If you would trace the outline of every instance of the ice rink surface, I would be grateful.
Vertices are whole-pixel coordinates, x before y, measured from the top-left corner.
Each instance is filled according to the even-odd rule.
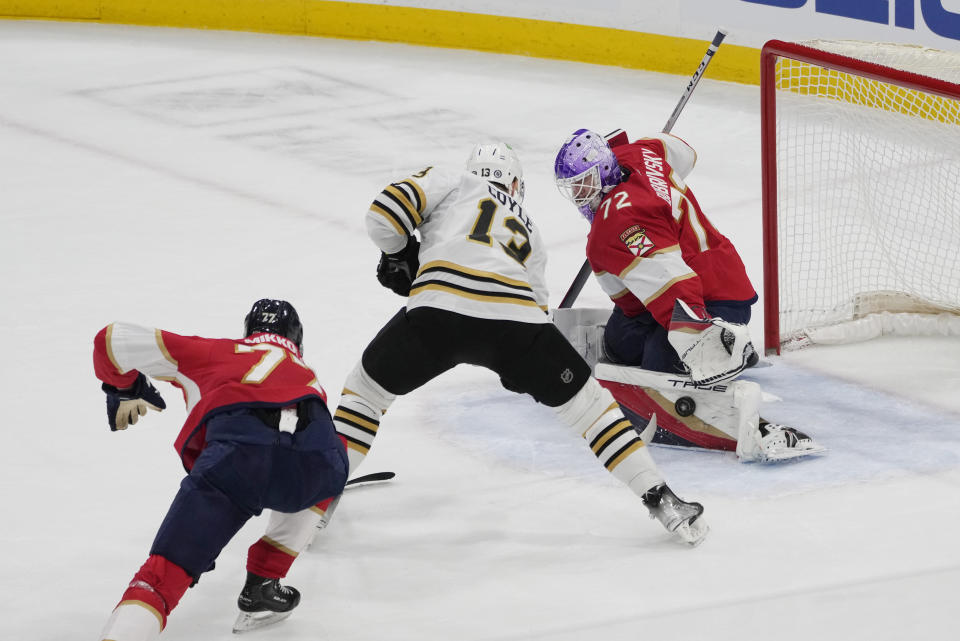
[[[103,25],[0,21],[0,325],[7,340],[0,377],[7,437],[0,453],[0,482],[5,514],[0,532],[0,637],[43,641],[94,638],[141,562],[183,474],[171,444],[185,415],[176,389],[159,384],[170,408],[122,433],[109,433],[90,357],[94,333],[110,321],[125,320],[185,334],[237,336],[249,304],[261,297],[286,298],[295,304],[305,324],[305,355],[335,404],[344,378],[376,331],[403,303],[373,278],[379,253],[364,235],[363,213],[383,186],[427,165],[462,164],[473,142],[495,136],[513,143],[525,165],[528,208],[550,248],[548,279],[556,306],[582,262],[586,225],[552,185],[552,163],[557,147],[574,128],[625,128],[635,136],[660,130],[688,79],[607,67],[378,43]],[[960,526],[960,347],[955,339],[903,339],[799,352],[749,375],[782,400],[764,408],[765,416],[804,428],[831,449],[823,458],[774,467],[738,464],[733,454],[653,448],[654,455],[677,494],[703,502],[713,533],[693,551],[671,541],[632,494],[603,471],[585,445],[530,399],[505,392],[491,373],[463,366],[393,404],[362,472],[395,470],[394,482],[349,491],[331,526],[294,565],[288,582],[303,591],[303,603],[289,620],[248,638],[323,641],[809,640],[950,639],[959,634]],[[762,282],[760,235],[759,90],[704,79],[674,130],[699,150],[699,164],[689,181],[709,217],[739,247],[757,288]],[[241,532],[171,616],[165,640],[229,639],[248,548],[266,523],[255,518]],[[609,306],[592,281],[577,304]],[[758,344],[763,330],[758,305],[751,331]]]

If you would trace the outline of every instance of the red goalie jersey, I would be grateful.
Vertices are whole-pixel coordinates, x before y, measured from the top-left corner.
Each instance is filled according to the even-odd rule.
[[[140,372],[171,383],[182,390],[188,415],[174,446],[188,471],[206,444],[206,422],[215,412],[243,407],[283,407],[316,396],[326,403],[326,395],[313,372],[301,359],[297,346],[283,336],[260,332],[243,339],[217,339],[181,336],[170,332],[124,323],[114,323],[100,330],[95,339],[93,360],[96,375],[101,381],[119,388],[131,386]]]
[[[664,134],[630,143],[622,134],[609,142],[622,168],[628,172],[627,178],[604,197],[596,212],[587,244],[587,257],[601,286],[626,316],[631,317],[649,311],[660,324],[667,328],[677,297],[692,306],[703,305],[704,301],[751,301],[757,298],[742,261],[732,243],[709,222],[684,180],[696,162],[696,153],[682,139]]]

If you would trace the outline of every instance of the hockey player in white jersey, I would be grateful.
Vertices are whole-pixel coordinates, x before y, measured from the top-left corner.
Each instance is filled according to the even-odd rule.
[[[468,159],[466,169],[427,168],[387,187],[375,198],[366,216],[367,233],[382,253],[376,276],[382,285],[407,298],[407,304],[378,332],[347,379],[333,420],[346,442],[351,471],[355,471],[370,449],[380,426],[380,420],[395,398],[418,388],[460,362],[485,367],[497,373],[508,390],[532,395],[537,401],[554,408],[560,420],[585,439],[595,456],[615,476],[640,497],[652,516],[683,541],[696,546],[708,533],[700,504],[681,500],[670,490],[639,435],[611,395],[591,375],[589,366],[550,321],[544,275],[546,256],[537,227],[521,203],[525,190],[518,156],[508,145],[501,142],[476,145]]]

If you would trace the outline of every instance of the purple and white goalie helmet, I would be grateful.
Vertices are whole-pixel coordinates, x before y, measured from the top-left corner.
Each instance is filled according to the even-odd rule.
[[[616,158],[603,136],[586,129],[578,129],[561,147],[556,157],[554,171],[557,185],[561,193],[576,206],[584,217],[591,222],[603,196],[621,182],[621,171]]]

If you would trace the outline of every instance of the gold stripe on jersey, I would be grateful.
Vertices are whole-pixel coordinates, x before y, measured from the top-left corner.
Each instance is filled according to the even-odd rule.
[[[654,301],[664,294],[668,289],[677,283],[686,280],[697,277],[697,274],[691,272],[691,273],[676,277],[670,280],[650,296],[646,299],[642,301],[645,306],[649,307],[650,303]]]
[[[626,288],[614,294],[610,295],[611,300],[616,300],[625,296],[630,293],[629,289]]]
[[[443,281],[428,281],[414,285],[410,292],[411,297],[426,291],[439,291],[478,301],[511,304],[536,307],[543,309],[532,297],[504,292],[494,292],[478,290]]]
[[[432,261],[420,267],[417,275],[419,276],[425,273],[432,272],[441,272],[450,273],[471,280],[486,282],[490,282],[521,290],[532,292],[532,289],[528,283],[524,281],[509,278],[493,272],[472,269],[453,263],[446,261]]]
[[[682,251],[678,243],[677,245],[675,245],[656,250],[645,255],[646,258],[652,257],[661,254],[669,253],[674,252],[678,252]]]
[[[672,246],[657,250],[642,257],[635,258],[625,269],[620,272],[619,277],[621,279],[625,279],[628,273],[632,271],[636,267],[643,261],[648,259],[656,255],[681,251],[679,244],[677,244]]]
[[[398,234],[406,236],[411,234],[404,227],[399,218],[391,211],[382,207],[379,202],[376,201],[370,205],[370,212],[381,216],[384,218],[394,227]]]
[[[392,204],[399,208],[406,216],[415,228],[422,223],[422,209],[419,204],[413,200],[420,200],[415,193],[408,192],[407,189],[402,188],[402,184],[391,184],[382,191],[381,196],[386,196]]]
[[[166,360],[178,369],[179,367],[178,361],[172,357],[165,345],[163,339],[161,329],[155,329],[155,336],[158,347]]]
[[[409,179],[394,184],[399,188],[409,192],[411,198],[414,202],[416,211],[421,217],[426,207],[427,201],[426,196],[419,184],[415,180]]]
[[[127,373],[119,365],[113,353],[112,340],[112,336],[114,325],[111,323],[107,328],[105,336],[105,344],[108,358],[116,371],[122,374]]]

